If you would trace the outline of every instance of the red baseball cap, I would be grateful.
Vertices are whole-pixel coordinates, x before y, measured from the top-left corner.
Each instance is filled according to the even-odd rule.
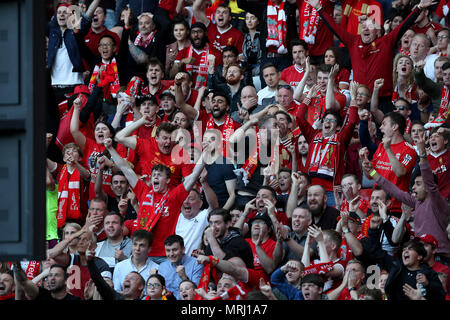
[[[427,243],[432,245],[436,248],[438,248],[438,241],[432,235],[428,234],[424,234],[420,236],[415,238],[416,239],[425,243]]]

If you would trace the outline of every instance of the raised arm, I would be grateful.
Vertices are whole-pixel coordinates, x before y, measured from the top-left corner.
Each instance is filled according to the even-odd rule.
[[[186,114],[188,118],[192,121],[196,119],[199,113],[200,112],[190,105],[186,103],[184,95],[182,89],[182,84],[184,80],[185,82],[186,74],[181,72],[180,72],[175,75],[174,83],[175,91],[175,96],[176,104],[182,112]]]
[[[28,279],[25,273],[21,267],[20,262],[14,262],[13,267],[14,278],[16,287],[20,287],[23,288],[24,292],[29,299],[32,300],[36,299],[39,293],[39,289],[37,285],[32,281]]]
[[[146,124],[147,122],[151,122],[149,118],[146,118],[149,116],[143,116],[138,120],[134,121],[131,125],[127,126],[118,132],[115,136],[114,140],[126,147],[135,150],[137,142],[137,137],[133,135],[132,134],[142,126]]]
[[[334,64],[329,74],[327,86],[326,96],[325,98],[326,110],[329,110],[340,111],[340,106],[339,102],[335,99],[334,94],[336,86],[335,82],[335,78],[339,70],[339,64]]]
[[[300,182],[299,178],[299,174],[295,171],[293,170],[291,177],[292,182],[291,185],[291,189],[288,198],[286,206],[286,215],[290,220],[292,217],[293,212],[297,206],[298,202],[298,190]]]
[[[306,84],[306,81],[311,71],[310,59],[309,56],[306,59],[305,70],[304,74],[300,82],[295,89],[294,92],[293,96],[294,100],[298,101],[302,101],[303,99],[303,94],[304,88]]]
[[[200,158],[196,164],[192,172],[189,176],[185,177],[183,183],[186,190],[188,193],[192,189],[194,185],[198,180],[205,166],[204,155],[206,151],[205,149],[200,157]]]
[[[205,8],[206,10],[206,5],[205,7],[204,2],[207,0],[195,0],[192,7],[193,10],[193,14],[196,21],[201,22],[206,26],[208,26],[209,22],[209,20],[206,15]]]
[[[134,171],[130,166],[127,161],[120,156],[112,145],[112,139],[108,138],[104,140],[105,148],[109,151],[114,162],[124,174],[128,181],[131,187],[134,188],[136,185],[138,181],[138,177]]]
[[[382,122],[384,117],[384,113],[379,109],[379,94],[380,90],[384,83],[384,79],[380,78],[375,80],[374,83],[373,93],[372,93],[370,105],[370,110],[372,114],[377,125],[380,125]]]
[[[79,128],[79,120],[80,110],[82,102],[82,100],[80,96],[79,96],[74,100],[73,105],[73,112],[70,125],[70,131],[75,141],[79,146],[83,151],[86,142],[86,138]]]

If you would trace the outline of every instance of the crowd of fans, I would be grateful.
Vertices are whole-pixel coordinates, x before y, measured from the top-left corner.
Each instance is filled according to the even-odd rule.
[[[47,260],[0,263],[0,300],[380,300],[445,300],[449,298],[450,248],[450,154],[449,150],[450,52],[449,5],[447,1],[417,0],[262,0],[109,0],[48,2],[47,51],[46,59],[49,103],[47,113]]]

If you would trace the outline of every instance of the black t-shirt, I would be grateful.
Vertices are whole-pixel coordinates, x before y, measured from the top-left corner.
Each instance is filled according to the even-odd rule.
[[[393,292],[396,296],[392,299],[397,301],[400,300],[411,300],[404,294],[403,289],[403,285],[408,283],[411,287],[416,288],[416,284],[417,282],[416,278],[417,274],[420,270],[410,271],[406,268],[402,268],[401,272],[395,284],[393,284],[394,288]]]
[[[109,212],[114,211],[120,213],[121,213],[118,207],[119,202],[116,197],[112,197],[108,195],[107,198],[107,207]],[[137,218],[137,213],[132,205],[130,200],[128,200],[128,207],[126,213],[124,217],[124,220],[133,220]]]
[[[315,224],[323,230],[331,229],[335,230],[338,220],[337,222],[337,217],[341,216],[340,215],[340,211],[332,207],[326,206],[326,208],[322,216],[319,221],[319,222]]]
[[[71,300],[81,300],[81,298],[74,296],[68,293],[66,295],[63,299],[54,299],[52,296],[50,291],[42,287],[39,287],[39,292],[37,298],[34,300],[43,301],[52,301]]]
[[[207,178],[207,182],[213,190],[217,196],[219,204],[219,207],[223,207],[223,206],[229,198],[229,194],[225,182],[230,180],[237,179],[236,175],[234,173],[234,166],[230,163],[226,163],[227,160],[223,157],[219,157],[215,162],[209,165],[204,165],[208,173]]]

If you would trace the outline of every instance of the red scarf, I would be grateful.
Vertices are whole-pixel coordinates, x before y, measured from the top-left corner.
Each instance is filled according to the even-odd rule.
[[[245,185],[247,185],[256,168],[258,165],[260,144],[261,144],[259,131],[257,127],[255,128],[256,132],[256,143],[252,151],[244,164],[241,168],[237,169],[234,170],[234,173],[238,176],[242,176],[243,181]]]
[[[208,67],[209,63],[207,58],[210,52],[209,50],[209,46],[207,43],[205,48],[201,53],[200,59],[200,63],[198,65],[197,76],[195,80],[195,83],[194,88],[197,90],[202,87],[206,86],[208,74]],[[194,67],[194,66],[190,64],[186,64],[185,69],[186,67],[186,72],[190,73],[192,75]],[[188,50],[188,57],[192,57],[193,51],[194,49],[192,45],[191,45]]]
[[[274,47],[278,48],[277,51],[280,54],[284,54],[288,52],[286,45],[286,33],[287,29],[286,24],[286,15],[284,10],[285,0],[282,1],[278,8],[275,5],[272,0],[269,0],[267,7],[267,30],[268,30],[266,43],[266,47],[274,46]]]
[[[439,112],[439,116],[441,116],[445,118],[446,119],[448,118],[449,102],[449,98],[450,92],[449,88],[445,85],[443,85],[442,91],[441,102]]]
[[[325,100],[325,96],[322,96],[322,94],[319,90],[318,95],[314,100],[314,111],[313,122],[322,119],[325,112],[326,106]]]
[[[202,274],[197,287],[198,289],[203,288],[206,292],[208,291],[208,287],[211,280],[215,283],[217,283],[218,279],[217,270],[214,265],[218,263],[218,259],[212,256],[209,256],[209,263],[205,264],[204,267]],[[195,300],[203,300],[203,298],[197,294],[195,294],[194,299]],[[212,275],[212,280],[211,277],[211,273]]]
[[[12,299],[15,299],[15,294],[13,291],[13,293],[6,295],[4,295],[0,296],[0,301]]]
[[[42,264],[38,261],[29,261],[26,271],[26,275],[29,280],[31,280],[35,278],[40,272],[40,264]]]
[[[96,65],[93,71],[88,87],[91,93],[96,85],[98,72],[101,66],[106,65],[106,70],[101,73],[101,82],[97,85],[104,88],[104,98],[107,100],[111,100],[112,97],[116,97],[117,92],[120,87],[119,77],[118,72],[117,64],[115,58],[113,58],[110,63],[101,63],[100,65]]]
[[[406,93],[406,95],[404,98],[408,100],[411,104],[417,102],[416,87],[415,83],[414,85],[410,85]],[[400,96],[398,90],[398,86],[396,85],[393,92],[392,99],[393,104],[394,102],[394,101],[401,97]]]
[[[216,297],[210,300],[244,300],[247,293],[237,284],[236,284],[225,292],[219,296]]]
[[[337,153],[336,153],[338,146],[337,135],[336,133],[332,136],[328,138],[324,138],[321,131],[320,133],[316,134],[312,143],[313,151],[311,154],[309,170],[310,175],[315,175],[313,176],[321,175],[333,179],[335,172],[336,159]]]
[[[153,189],[146,196],[149,201],[143,201],[142,205],[150,206],[150,213],[145,216],[140,218],[140,224],[145,230],[150,231],[155,227],[161,216],[162,210],[167,201],[169,194],[169,190],[167,190],[161,199],[157,204],[154,203],[155,193]]]
[[[320,16],[316,9],[312,8],[309,4],[304,1],[302,5],[302,10],[300,14],[302,15],[301,21],[304,23],[300,27],[300,38],[305,40],[309,44],[314,44],[319,22],[320,20]]]
[[[156,31],[152,31],[148,36],[144,38],[140,32],[137,36],[135,40],[134,45],[144,47],[146,48],[151,42],[153,39],[156,33]]]
[[[334,265],[334,264],[331,260],[330,262],[314,264],[312,264],[304,269],[304,275],[311,274],[318,274],[320,275],[325,274],[333,269]]]
[[[71,175],[70,175],[67,169],[67,165],[64,165],[62,169],[60,179],[58,183],[58,209],[56,219],[57,217],[57,227],[60,228],[64,226],[66,219],[81,219],[82,216],[80,208],[80,204],[81,194],[80,190],[81,186],[81,177],[79,172],[76,168]]]
[[[227,156],[228,152],[229,144],[229,139],[234,132],[234,127],[233,123],[234,123],[233,119],[228,115],[227,115],[224,122],[222,132],[222,136],[221,136],[223,144],[224,151],[223,152],[224,156]],[[206,125],[206,130],[214,129],[215,128],[215,124],[214,119],[212,115],[211,114]]]

